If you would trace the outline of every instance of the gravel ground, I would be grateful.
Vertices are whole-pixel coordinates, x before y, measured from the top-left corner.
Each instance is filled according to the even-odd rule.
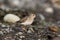
[[[56,40],[53,38],[58,37],[60,37],[60,9],[55,8],[52,6],[51,5],[49,2],[50,1],[47,1],[48,5],[49,3],[52,8],[53,8],[54,12],[55,13],[49,13],[44,11],[45,7],[44,9],[45,6],[40,7],[40,9],[38,6],[36,10],[26,9],[25,10],[23,9],[19,10],[21,9],[17,10],[10,10],[8,11],[0,9],[0,40]],[[24,26],[26,25],[21,25],[20,22],[13,23],[9,23],[4,21],[3,18],[6,14],[10,14],[8,13],[14,14],[20,17],[21,18],[22,18],[29,15],[29,13],[32,13],[30,12],[34,12],[34,13],[36,16],[36,18],[35,18],[33,23],[30,25]],[[41,14],[45,17],[43,18],[40,17]],[[58,38],[57,38],[58,40],[60,39]],[[42,5],[43,5],[43,4],[42,3]],[[44,20],[44,18],[45,18],[45,19]]]

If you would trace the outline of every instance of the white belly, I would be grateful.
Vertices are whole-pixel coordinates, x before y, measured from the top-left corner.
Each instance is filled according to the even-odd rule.
[[[33,20],[31,21],[27,22],[29,21],[27,21],[20,24],[27,25],[31,25],[33,22]]]

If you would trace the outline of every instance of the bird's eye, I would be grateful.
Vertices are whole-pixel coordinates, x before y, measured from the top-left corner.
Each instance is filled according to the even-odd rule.
[[[35,16],[34,13],[33,16]]]

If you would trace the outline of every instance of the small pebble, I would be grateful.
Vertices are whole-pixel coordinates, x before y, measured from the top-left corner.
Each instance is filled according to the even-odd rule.
[[[20,32],[17,34],[21,34],[20,35],[24,33]]]
[[[40,40],[42,39],[37,39]]]
[[[47,7],[46,9],[45,7],[45,12],[49,13],[53,13],[54,12],[53,8],[49,7]]]
[[[0,26],[5,27],[7,26],[3,24]]]
[[[42,19],[40,20],[45,20],[45,18],[43,14],[39,14],[39,17]]]
[[[50,26],[49,29],[54,32],[56,32],[60,29],[56,26]]]
[[[60,34],[57,35],[60,36]]]
[[[22,35],[24,33],[21,32],[19,32],[15,35]]]
[[[25,38],[25,36],[20,36],[20,38]]]
[[[12,7],[17,6],[18,6],[20,2],[18,1],[20,0],[8,0],[9,3]]]
[[[60,40],[60,37],[53,37],[55,38],[51,39],[52,40]]]
[[[32,31],[30,30],[26,31],[29,33],[32,33]]]
[[[5,22],[14,23],[20,20],[21,19],[17,16],[13,14],[8,14],[4,16],[4,20]]]
[[[3,35],[3,32],[1,30],[0,33],[1,34]]]

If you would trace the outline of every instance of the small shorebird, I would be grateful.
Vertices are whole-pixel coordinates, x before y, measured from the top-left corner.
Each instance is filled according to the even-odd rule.
[[[35,14],[31,14],[28,16],[24,17],[21,21],[22,23],[20,24],[25,25],[31,25],[33,23],[34,19],[36,16]]]

